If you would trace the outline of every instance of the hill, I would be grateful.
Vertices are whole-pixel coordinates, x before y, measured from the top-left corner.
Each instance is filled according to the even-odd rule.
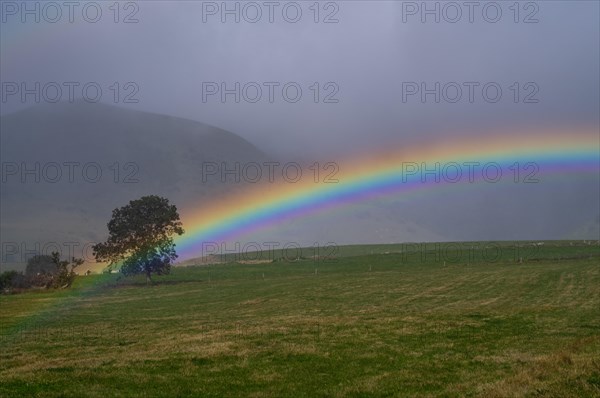
[[[0,153],[3,165],[3,180],[0,192],[2,242],[19,243],[19,257],[28,249],[55,243],[64,247],[69,242],[85,243],[101,241],[105,237],[107,224],[112,210],[144,194],[156,194],[166,196],[179,207],[220,195],[235,189],[233,184],[222,184],[215,180],[202,181],[203,162],[268,162],[269,157],[253,145],[233,133],[194,121],[169,116],[131,110],[103,104],[91,104],[84,101],[72,103],[44,104],[1,117]]]

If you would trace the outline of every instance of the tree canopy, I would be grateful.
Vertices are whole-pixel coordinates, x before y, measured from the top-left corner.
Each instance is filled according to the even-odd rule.
[[[27,265],[25,271],[25,275],[30,276],[34,276],[40,274],[54,275],[58,273],[59,270],[57,265],[52,256],[48,255],[35,255],[28,260]]]
[[[121,263],[121,272],[126,275],[139,274],[145,274],[149,283],[151,280],[151,274],[169,274],[172,262],[177,258],[173,237],[174,233],[180,235],[184,233],[176,206],[170,204],[168,199],[153,195],[149,195],[139,199],[130,201],[128,205],[113,210],[111,219],[108,224],[109,236],[106,242],[100,243],[93,247],[95,257],[98,262],[109,262],[111,267]]]

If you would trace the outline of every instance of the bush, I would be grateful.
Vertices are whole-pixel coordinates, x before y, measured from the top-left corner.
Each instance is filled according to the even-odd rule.
[[[52,252],[52,261],[56,266],[58,271],[56,275],[53,276],[50,282],[50,286],[56,288],[65,288],[70,286],[74,280],[76,276],[74,269],[84,263],[84,259],[77,259],[73,257],[71,261],[61,261],[60,257],[58,252]]]
[[[0,292],[6,292],[10,293],[16,289],[24,289],[30,286],[27,281],[27,278],[23,274],[23,273],[12,270],[10,271],[6,271],[0,274]]]
[[[67,288],[72,284],[76,276],[74,269],[85,262],[83,260],[74,258],[70,261],[61,261],[59,253],[53,252],[51,256],[36,256],[29,260],[27,266],[25,274],[15,271],[6,271],[0,275],[0,291],[8,293],[18,290],[22,290],[34,287],[55,288]]]
[[[11,282],[15,275],[19,274],[18,273],[17,271],[6,271],[0,274],[0,290],[4,290],[10,287],[11,286]]]

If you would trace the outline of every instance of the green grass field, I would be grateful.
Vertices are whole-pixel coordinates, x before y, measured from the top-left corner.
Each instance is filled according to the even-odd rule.
[[[0,397],[42,396],[55,397],[159,396],[350,397],[375,396],[600,397],[600,246],[573,242],[545,242],[540,246],[522,242],[481,243],[418,247],[398,245],[349,246],[339,248],[333,258],[302,257],[297,261],[277,260],[268,264],[228,264],[175,268],[170,276],[155,278],[157,285],[147,287],[143,278],[120,278],[116,274],[79,277],[73,289],[0,296]]]

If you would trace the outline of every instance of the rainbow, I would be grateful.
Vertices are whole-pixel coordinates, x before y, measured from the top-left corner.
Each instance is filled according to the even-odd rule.
[[[295,183],[283,181],[254,184],[230,197],[210,203],[199,203],[198,208],[181,214],[186,233],[175,241],[181,259],[199,256],[205,242],[223,242],[267,226],[275,225],[281,221],[356,202],[389,195],[405,195],[451,186],[499,181],[513,181],[522,182],[526,175],[531,179],[566,173],[600,173],[600,134],[597,128],[579,128],[575,130],[501,132],[482,137],[468,136],[435,144],[413,145],[407,148],[357,157],[336,163],[340,171],[334,176],[337,182],[315,181],[312,174]],[[520,169],[527,167],[518,176],[515,172],[515,162]],[[425,169],[434,170],[438,163],[438,172],[427,175]]]
[[[600,176],[600,134],[597,127],[537,132],[531,131],[493,134],[487,137],[464,137],[460,139],[432,144],[415,145],[399,150],[384,151],[364,156],[358,156],[338,163],[337,183],[314,182],[312,175],[296,183],[281,181],[276,183],[254,184],[249,188],[230,197],[208,203],[199,203],[197,208],[182,212],[182,220],[187,232],[176,240],[180,260],[197,256],[203,242],[224,241],[291,218],[365,200],[393,195],[405,195],[436,191],[445,187],[463,188],[472,181],[466,179],[453,183],[446,181],[422,180],[421,175],[408,173],[407,164],[442,164],[476,162],[482,164],[495,163],[505,171],[516,162],[523,165],[532,162],[540,166],[536,178],[554,175],[566,175],[570,178],[574,176],[591,174],[596,182]],[[28,333],[45,325],[48,319],[56,319],[58,312],[67,309],[83,297],[94,296],[103,287],[92,284],[85,289],[47,305],[40,305],[32,315],[3,328],[0,343],[9,342],[24,332]],[[473,182],[485,183],[485,177],[478,173]],[[514,179],[512,173],[507,179]]]

